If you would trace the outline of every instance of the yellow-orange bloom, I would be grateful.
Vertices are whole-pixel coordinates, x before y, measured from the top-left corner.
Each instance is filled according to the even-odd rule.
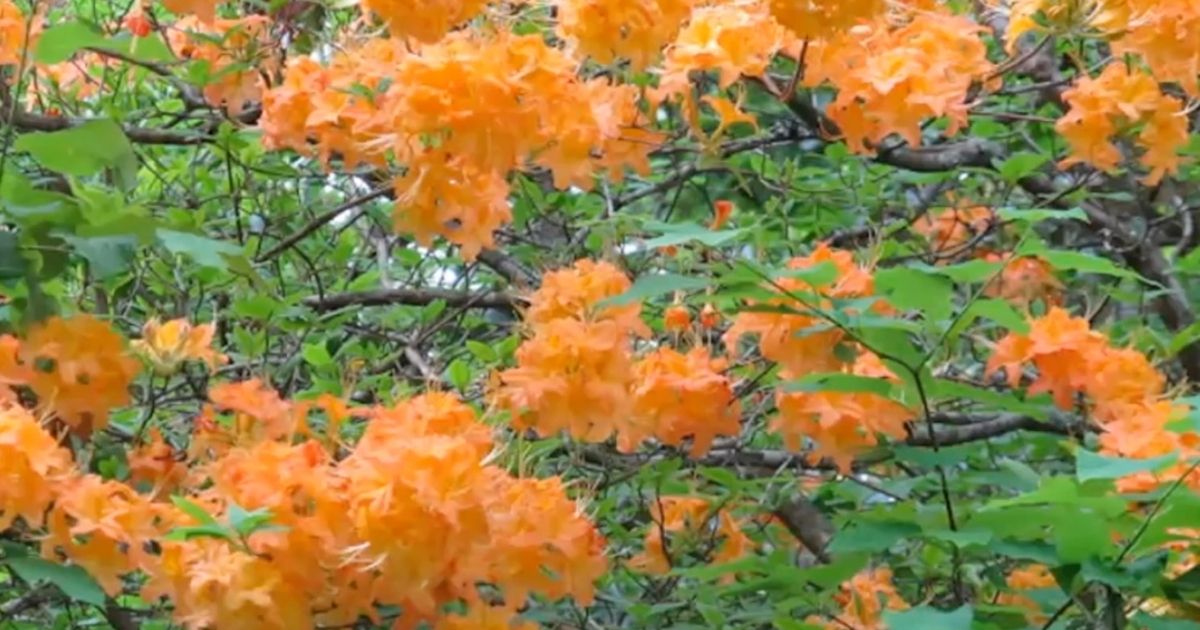
[[[631,287],[631,282],[626,274],[609,262],[581,259],[570,268],[553,271],[545,274],[539,288],[530,298],[530,306],[524,317],[525,321],[535,327],[563,318],[572,318],[591,321],[612,321],[622,330],[641,336],[648,336],[650,331],[640,317],[641,307],[640,302],[599,307],[600,302],[620,295]]]
[[[399,38],[412,38],[421,42],[430,43],[437,42],[455,27],[473,18],[481,12],[487,4],[487,0],[360,0],[362,7],[381,18],[387,25],[392,36]]]
[[[619,58],[629,59],[633,68],[640,70],[650,65],[657,59],[663,48],[674,38],[689,15],[693,4],[693,0],[557,0],[559,32],[581,53],[602,64],[608,64]]]
[[[815,443],[807,456],[813,463],[825,457],[831,459],[844,473],[849,471],[855,457],[878,443],[878,435],[882,434],[897,440],[907,436],[906,424],[915,417],[913,411],[893,400],[871,392],[840,392],[836,391],[790,392],[782,390],[775,395],[779,414],[770,422],[769,429],[779,433],[790,450],[798,452],[804,450],[804,438]],[[873,354],[863,353],[846,371],[861,376],[894,380],[894,376]]]
[[[173,319],[161,324],[158,319],[152,319],[143,326],[143,338],[132,343],[132,348],[152,363],[159,372],[166,374],[173,373],[183,361],[194,360],[204,362],[211,371],[229,359],[211,347],[215,330],[215,324],[193,325],[185,319]]]
[[[661,496],[652,501],[651,510],[652,522],[646,533],[643,551],[629,560],[630,567],[652,574],[666,574],[687,551],[703,550],[712,555],[706,559],[717,565],[732,562],[753,552],[754,543],[744,532],[740,523],[727,508],[720,507],[703,498],[680,496]],[[663,537],[664,532],[673,536],[669,543]],[[714,552],[711,542],[720,541]]]
[[[55,498],[59,485],[74,471],[70,452],[59,446],[57,441],[22,407],[9,406],[0,411],[0,476],[4,481],[0,486],[0,530],[6,530],[18,516],[31,526],[36,528],[42,524],[45,512]]]
[[[1021,591],[1025,591],[1056,587],[1056,580],[1045,565],[1033,564],[1028,566],[1016,568],[1006,577],[1006,584],[1010,590],[999,595],[996,603],[1025,609],[1026,620],[1033,626],[1042,626],[1048,617],[1037,603]]]
[[[107,426],[109,410],[130,402],[129,386],[138,371],[138,361],[126,354],[123,340],[108,325],[89,315],[79,315],[68,318],[53,317],[33,327],[27,336],[20,352],[21,359],[29,368],[29,385],[38,396],[40,405],[53,410],[66,422],[79,431],[86,433]]]
[[[1071,317],[1067,311],[1054,306],[1045,316],[1032,319],[1030,323],[1030,332],[1026,335],[1010,334],[997,343],[992,355],[987,362],[986,373],[990,375],[1002,369],[1006,371],[1010,386],[1015,388],[1021,378],[1021,371],[1024,364],[1032,362],[1038,371],[1038,376],[1028,390],[1032,394],[1047,392],[1052,394],[1057,405],[1064,410],[1072,408],[1074,394],[1085,390],[1096,353],[1107,347],[1106,338],[1091,329],[1087,319]]]
[[[918,218],[912,225],[913,230],[925,237],[934,253],[954,252],[975,237],[986,231],[995,220],[993,212],[987,207],[978,206],[965,208],[950,208],[942,211],[933,216],[927,213]]]
[[[887,626],[883,622],[883,610],[907,610],[909,606],[898,593],[893,582],[893,573],[889,568],[884,567],[863,571],[842,585],[834,599],[843,609],[836,620],[825,620],[820,617],[811,617],[806,621],[817,624],[828,630],[843,629],[848,625],[858,630],[885,630]]]
[[[625,449],[631,450],[651,434],[666,445],[677,446],[691,437],[690,455],[697,458],[706,454],[717,436],[736,436],[740,429],[740,407],[727,378],[720,373],[727,367],[724,360],[711,358],[706,348],[696,347],[684,355],[670,348],[661,348],[640,360],[634,368],[633,385],[633,412],[638,419],[633,425],[633,431],[646,431],[649,435],[640,435],[631,431],[622,436]]]
[[[679,305],[675,305],[665,309],[663,318],[665,331],[676,333],[686,332],[691,326],[691,317],[687,307]]]
[[[516,352],[517,366],[495,375],[494,402],[511,413],[514,426],[521,430],[533,428],[541,435],[553,435],[565,430],[575,439],[592,442],[604,441],[614,433],[626,430],[630,420],[631,402],[628,391],[632,376],[633,363],[628,333],[614,321],[587,322],[564,317],[538,325],[532,338],[523,343]]]
[[[24,57],[31,64],[33,57],[33,45],[40,26],[39,21],[35,19],[32,23],[12,0],[0,0],[0,67],[8,65],[19,65]],[[27,33],[31,36],[27,46],[26,38]]]

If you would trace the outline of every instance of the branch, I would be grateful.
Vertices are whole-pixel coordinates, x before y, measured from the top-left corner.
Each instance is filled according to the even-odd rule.
[[[391,186],[381,186],[359,197],[350,200],[316,217],[304,226],[256,258],[256,262],[266,262],[292,247],[301,240],[310,235],[345,212],[391,194],[393,190]]]
[[[163,129],[123,126],[124,132],[130,141],[137,144],[160,145],[196,145],[212,142],[215,138],[203,134]],[[5,119],[4,113],[0,113],[0,123],[11,123],[18,129],[25,131],[38,131],[49,132],[65,130],[89,122],[89,119],[45,116],[21,111],[14,111],[11,121]]]
[[[421,289],[385,289],[329,295],[324,297],[314,296],[303,300],[303,305],[318,311],[330,311],[352,306],[407,305],[416,306],[424,306],[437,301],[444,301],[450,306],[461,308],[496,308],[513,310],[525,304],[524,300],[511,294],[500,292],[484,292],[480,293],[432,288]]]
[[[484,249],[477,255],[477,260],[490,268],[504,278],[511,284],[528,287],[536,287],[540,281],[539,275],[525,266],[514,258],[497,249]]]

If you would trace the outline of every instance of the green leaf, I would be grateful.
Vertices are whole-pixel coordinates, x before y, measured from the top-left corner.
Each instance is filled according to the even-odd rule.
[[[1026,334],[1029,330],[1028,320],[1007,301],[999,299],[980,299],[973,302],[968,309],[972,314],[992,321],[1009,331],[1019,334]]]
[[[130,33],[124,33],[111,37],[106,36],[92,25],[78,21],[58,24],[44,31],[38,39],[33,59],[42,64],[57,64],[68,60],[78,52],[86,48],[96,48],[114,51],[139,61],[158,62],[171,61],[175,59],[159,33],[153,33],[146,37],[134,39]]]
[[[227,269],[229,265],[226,257],[242,257],[242,249],[232,244],[190,233],[161,228],[157,230],[158,241],[170,252],[177,255],[186,255],[192,258],[198,264],[219,269]]]
[[[1167,358],[1173,357],[1186,347],[1200,340],[1200,322],[1195,322],[1172,336],[1171,340],[1168,345],[1166,353]]]
[[[944,276],[955,282],[962,283],[975,283],[984,281],[996,276],[1003,267],[1002,263],[979,260],[972,260],[964,262],[940,267],[924,265],[912,266],[924,272]]]
[[[995,212],[1000,220],[1027,223],[1036,223],[1048,220],[1064,220],[1069,219],[1081,221],[1087,221],[1087,214],[1080,208],[1076,207],[1065,210],[1056,209],[1002,208]]]
[[[451,362],[446,371],[446,378],[454,387],[461,391],[465,391],[469,385],[471,380],[471,370],[467,362],[460,358]]]
[[[655,221],[647,221],[644,226],[647,231],[660,233],[662,235],[645,241],[644,245],[648,248],[664,247],[694,241],[710,246],[717,246],[741,236],[745,231],[744,229],[713,231],[694,223],[685,222],[681,223],[666,223]]]
[[[20,248],[20,240],[17,233],[10,231],[0,231],[0,280],[22,278],[26,275],[29,264],[22,254]]]
[[[273,530],[283,530],[287,527],[270,523],[273,516],[269,509],[261,508],[251,511],[246,510],[236,503],[232,502],[228,505],[227,516],[230,525],[236,532],[244,537],[256,532],[269,528]]]
[[[329,353],[327,348],[323,342],[310,344],[304,344],[302,351],[302,355],[306,362],[315,367],[324,367],[333,364],[333,359]]]
[[[1161,470],[1178,460],[1178,454],[1170,454],[1154,458],[1142,459],[1113,458],[1097,454],[1084,449],[1079,449],[1076,453],[1076,475],[1081,483],[1096,479],[1115,479],[1142,472]]]
[[[68,22],[51,27],[43,32],[38,39],[34,55],[36,61],[43,64],[54,64],[67,61],[79,50],[90,47],[103,47],[107,42],[107,38],[100,32],[91,26],[82,22]]]
[[[927,321],[939,321],[949,318],[953,309],[953,284],[947,278],[913,268],[898,267],[882,270],[876,273],[876,292],[885,297],[889,303],[901,309],[920,311]]]
[[[67,235],[60,236],[89,262],[91,274],[100,279],[106,279],[117,275],[128,269],[136,254],[137,239],[129,236],[106,236],[82,237]]]
[[[12,146],[15,150],[29,153],[33,159],[48,169],[70,176],[85,176],[94,174],[105,168],[131,169],[136,175],[137,161],[130,143],[123,130],[111,119],[97,119],[64,130],[51,132],[34,132],[21,135]]]
[[[839,273],[836,266],[832,262],[824,261],[812,266],[799,269],[786,269],[778,271],[772,274],[774,279],[788,278],[800,280],[815,288],[829,285],[837,279]]]
[[[1050,156],[1045,154],[1026,152],[1016,152],[999,165],[998,172],[1003,179],[1010,183],[1016,183],[1021,179],[1033,173],[1049,160]]]
[[[1058,270],[1068,270],[1083,273],[1092,273],[1100,275],[1128,278],[1146,282],[1143,278],[1133,271],[1119,266],[1105,258],[1080,252],[1053,250],[1036,251],[1036,255]]]
[[[891,395],[893,386],[889,381],[879,378],[839,373],[820,373],[808,375],[800,379],[787,382],[781,385],[781,389],[786,392],[809,392],[828,391],[852,393],[872,393],[886,397]]]
[[[501,359],[494,348],[487,344],[473,340],[467,340],[465,344],[468,350],[474,356],[481,361],[488,363],[498,362]]]
[[[94,605],[103,605],[107,599],[105,593],[93,578],[82,567],[60,565],[35,556],[25,556],[6,559],[5,563],[24,580],[32,584],[45,581],[55,585],[71,599]]]
[[[927,606],[920,606],[904,611],[884,611],[883,616],[885,623],[890,630],[970,630],[974,617],[974,609],[969,606],[964,606],[951,611],[943,611]]]
[[[871,521],[866,520],[857,522],[834,535],[828,549],[831,554],[860,551],[869,552],[877,552],[885,550],[902,540],[921,535],[921,528],[914,523],[907,521]]]
[[[695,290],[705,288],[709,285],[709,281],[703,278],[683,276],[666,272],[665,274],[651,274],[640,277],[625,293],[602,300],[596,305],[602,308],[608,306],[618,306],[677,291]]]
[[[175,506],[186,514],[204,525],[216,526],[220,526],[217,520],[201,506],[183,497],[177,496],[172,496],[172,501]]]
[[[207,537],[233,541],[233,537],[230,531],[225,526],[219,525],[201,525],[199,526],[183,526],[174,528],[164,536],[164,540],[171,541],[185,541],[200,537]]]

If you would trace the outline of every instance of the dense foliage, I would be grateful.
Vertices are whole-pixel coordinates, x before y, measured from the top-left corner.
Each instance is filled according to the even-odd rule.
[[[1200,626],[1200,399],[1189,396],[1200,377],[1200,234],[1195,225],[1200,198],[1200,4],[1190,0],[75,0],[0,0],[0,626],[151,628],[721,628],[951,630],[1086,628],[1176,630]]]

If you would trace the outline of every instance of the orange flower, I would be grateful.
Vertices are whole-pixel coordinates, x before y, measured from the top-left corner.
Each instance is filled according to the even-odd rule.
[[[59,446],[57,441],[22,407],[9,406],[0,411],[0,478],[6,480],[0,486],[0,530],[7,530],[18,516],[30,526],[38,527],[42,524],[45,512],[57,494],[60,484],[67,479],[74,469],[70,453]]]
[[[632,568],[652,574],[666,574],[672,567],[672,563],[680,560],[687,551],[702,550],[713,555],[709,559],[715,566],[735,561],[753,551],[754,543],[742,530],[741,525],[727,509],[716,506],[706,499],[696,497],[674,496],[663,496],[655,499],[651,506],[652,522],[646,533],[643,552],[631,558],[628,563]],[[710,543],[713,539],[721,542],[714,552]],[[663,537],[663,533],[672,534],[670,545]],[[730,574],[726,579],[734,578]]]
[[[143,326],[143,339],[134,341],[131,347],[145,358],[162,374],[172,374],[184,360],[195,360],[204,362],[211,372],[217,365],[228,361],[228,357],[215,351],[211,347],[215,330],[215,324],[192,325],[185,319],[175,319],[162,324],[156,319],[152,319]]]
[[[1072,409],[1074,393],[1085,390],[1096,353],[1101,352],[1107,345],[1103,336],[1091,330],[1086,319],[1072,317],[1063,308],[1053,307],[1045,316],[1033,319],[1030,323],[1030,332],[1026,335],[1009,334],[997,344],[985,367],[988,376],[1002,369],[1006,370],[1011,388],[1020,381],[1022,365],[1031,361],[1038,370],[1038,376],[1028,390],[1032,394],[1050,392],[1061,409]]]
[[[535,327],[561,318],[574,318],[592,321],[612,321],[622,329],[638,336],[648,336],[650,331],[640,318],[641,304],[637,302],[620,305],[613,305],[597,308],[601,301],[623,294],[631,287],[630,279],[613,264],[603,261],[598,262],[582,258],[570,268],[553,271],[544,275],[540,287],[530,298],[530,306],[525,315],[525,321]]]
[[[692,0],[557,0],[557,29],[573,48],[602,64],[610,64],[618,58],[629,59],[633,68],[639,70],[651,65],[659,55],[664,46],[674,38],[689,15],[693,4]]]
[[[461,615],[455,614],[441,617],[433,627],[433,630],[538,630],[538,626],[530,622],[520,621],[513,610],[509,607],[489,606],[474,601],[468,608],[467,612]]]
[[[780,364],[791,377],[801,377],[809,373],[837,371],[845,364],[834,351],[844,337],[843,331],[830,327],[820,331],[821,320],[812,308],[823,306],[816,298],[797,299],[785,295],[767,301],[768,305],[778,306],[791,310],[778,311],[740,312],[723,338],[731,353],[740,338],[747,334],[758,334],[759,347],[764,357]],[[799,278],[781,277],[768,289],[785,291],[802,296],[817,295],[835,298],[868,297],[874,293],[874,281],[870,271],[855,264],[851,252],[831,248],[822,243],[810,256],[792,259],[788,264],[788,269],[801,270],[828,263],[836,269],[838,277],[830,284],[814,287]]]
[[[418,41],[428,43],[436,42],[442,38],[454,27],[473,18],[480,13],[487,4],[485,0],[366,0],[360,0],[364,9],[380,17],[387,25],[392,36],[401,39],[412,38]]]
[[[183,482],[187,475],[186,466],[175,449],[163,439],[162,434],[156,427],[150,430],[151,440],[141,445],[127,454],[131,484],[146,483],[153,488],[152,495],[156,495],[170,493]]]
[[[686,438],[691,437],[690,455],[695,458],[705,455],[718,435],[736,436],[740,429],[740,407],[727,378],[720,373],[727,366],[724,360],[711,358],[704,347],[696,347],[685,355],[668,348],[660,348],[639,361],[634,367],[633,386],[633,412],[638,418],[630,432],[622,435],[623,449],[632,450],[648,436],[637,433],[643,429],[666,445],[677,446]]]
[[[1006,583],[1010,591],[1000,594],[997,600],[998,604],[1026,609],[1025,617],[1032,626],[1041,626],[1048,618],[1039,605],[1020,591],[1025,591],[1055,587],[1057,582],[1047,567],[1039,564],[1033,564],[1028,566],[1014,569],[1006,578]]]
[[[18,6],[10,0],[0,0],[0,67],[8,65],[19,65],[23,58],[32,61],[32,50],[39,28],[39,20],[34,19],[32,24]],[[31,36],[27,46],[26,38],[28,32]]]
[[[1163,93],[1154,77],[1134,69],[1124,62],[1116,61],[1107,65],[1097,78],[1083,76],[1062,95],[1071,110],[1056,123],[1056,130],[1066,139],[1073,152],[1059,164],[1064,168],[1077,163],[1088,163],[1101,170],[1110,171],[1117,167],[1123,157],[1111,139],[1122,131],[1142,124],[1142,130],[1137,139],[1144,151],[1140,161],[1151,170],[1143,180],[1149,185],[1154,185],[1166,174],[1176,172],[1182,160],[1177,151],[1189,141],[1183,101]],[[1195,86],[1194,75],[1190,80]]]
[[[276,66],[278,61],[271,51],[276,50],[269,31],[270,20],[264,15],[252,15],[232,20],[216,19],[206,15],[208,7],[197,7],[196,16],[186,17],[178,21],[168,35],[171,46],[183,57],[207,63],[209,78],[203,89],[204,98],[212,105],[226,108],[231,115],[240,114],[250,102],[260,101],[264,82],[262,76]]]
[[[733,202],[726,200],[719,200],[714,203],[713,210],[714,216],[709,229],[718,230],[728,221],[734,210],[734,206]]]
[[[925,213],[913,223],[913,230],[925,237],[933,253],[942,254],[956,251],[973,238],[985,232],[995,220],[993,212],[987,207],[978,206],[974,207],[946,209],[933,217]]]
[[[813,463],[827,456],[844,472],[849,472],[854,458],[864,451],[878,444],[878,435],[883,434],[897,440],[907,436],[906,424],[916,416],[912,411],[899,403],[874,393],[826,391],[806,392],[789,392],[780,390],[775,396],[779,414],[769,424],[770,430],[780,433],[790,451],[803,452],[805,437],[815,442],[807,457]],[[861,376],[894,380],[894,375],[871,353],[863,352],[847,372]]]
[[[31,367],[29,385],[37,395],[41,406],[52,409],[74,428],[85,433],[106,426],[110,409],[130,403],[128,387],[139,369],[137,361],[126,354],[123,340],[106,324],[89,315],[79,315],[68,318],[55,317],[34,326],[28,334],[20,354],[22,362]]]
[[[75,478],[63,484],[50,515],[47,535],[42,542],[42,554],[47,558],[64,557],[81,566],[97,579],[108,595],[114,596],[122,590],[121,575],[134,571],[146,558],[143,542],[157,536],[151,512],[146,501],[127,485],[90,474]]]
[[[811,617],[806,621],[817,624],[828,630],[841,629],[848,625],[859,630],[885,630],[883,610],[907,610],[909,606],[898,593],[893,583],[893,574],[889,568],[878,568],[863,571],[842,585],[838,594],[833,597],[843,609],[836,620],[826,621],[819,617]]]
[[[1000,275],[984,288],[984,296],[1003,299],[1025,308],[1039,299],[1051,306],[1061,306],[1063,286],[1054,274],[1052,267],[1045,261],[1035,256],[1026,256],[1014,257],[1010,254],[987,254],[982,258],[990,262],[1004,262]]]
[[[667,308],[664,312],[664,327],[668,332],[677,333],[681,333],[687,330],[691,327],[691,316],[686,306],[676,305]]]
[[[702,327],[710,330],[715,328],[720,324],[721,316],[712,305],[710,302],[702,308],[699,320]]]
[[[826,107],[826,113],[837,125],[851,150],[858,153],[869,153],[889,136],[896,134],[913,146],[921,146],[923,125],[928,119],[945,117],[949,122],[947,133],[953,135],[966,125],[969,106],[968,92],[974,84],[984,82],[994,71],[982,38],[983,28],[968,18],[939,11],[914,11],[915,16],[893,29],[885,19],[861,25],[827,40],[810,43],[806,56],[805,84],[815,88],[827,82],[837,88],[837,97]],[[997,80],[993,80],[985,87],[995,87]]]
[[[143,7],[138,5],[130,11],[123,21],[124,27],[136,38],[143,38],[148,36],[153,30],[153,24],[146,16]]]
[[[247,381],[217,384],[209,389],[209,397],[218,409],[234,412],[234,421],[232,431],[233,438],[240,443],[252,443],[263,440],[275,440],[306,431],[303,413],[306,409],[298,409],[280,398],[277,392],[259,379],[251,379]]]
[[[858,24],[872,21],[883,14],[887,6],[885,0],[811,0],[804,2],[790,2],[786,0],[770,0],[771,14],[779,23],[790,30],[798,39],[823,39],[847,30]]]
[[[538,325],[532,338],[523,343],[516,352],[517,366],[501,372],[495,376],[494,402],[511,413],[514,426],[521,430],[533,428],[541,435],[553,435],[565,429],[576,440],[593,442],[607,440],[614,431],[631,430],[637,435],[644,432],[629,428],[631,402],[628,392],[633,366],[628,335],[615,321],[584,322],[564,317]]]

